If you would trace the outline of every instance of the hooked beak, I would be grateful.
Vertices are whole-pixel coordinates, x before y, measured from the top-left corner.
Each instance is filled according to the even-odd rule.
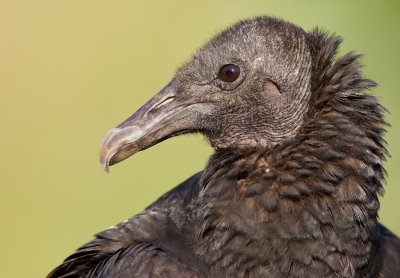
[[[103,139],[100,145],[100,163],[104,170],[109,174],[109,166],[114,165],[140,151],[150,147],[168,138],[181,134],[192,132],[199,131],[198,121],[202,115],[211,113],[209,108],[213,106],[208,103],[191,103],[187,101],[178,100],[176,96],[175,83],[174,79],[136,112],[123,122],[109,131]]]

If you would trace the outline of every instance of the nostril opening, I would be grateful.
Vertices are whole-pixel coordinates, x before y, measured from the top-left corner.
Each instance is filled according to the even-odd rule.
[[[157,104],[154,108],[155,109],[157,109],[167,104],[172,101],[175,97],[176,96],[170,96],[168,97],[161,102]]]
[[[146,114],[151,113],[158,109],[159,109],[164,106],[171,102],[175,97],[175,95],[169,95],[171,96],[166,96],[166,97],[162,99],[151,107],[146,113]]]

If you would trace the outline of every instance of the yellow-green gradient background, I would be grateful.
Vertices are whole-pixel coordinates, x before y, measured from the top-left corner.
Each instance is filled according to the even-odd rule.
[[[317,25],[344,37],[341,53],[354,50],[364,54],[365,75],[381,84],[375,91],[390,112],[386,118],[392,125],[386,137],[392,157],[385,163],[389,176],[380,214],[381,222],[400,235],[400,154],[399,150],[400,130],[399,52],[400,48],[400,6],[398,1],[213,1],[145,1],[21,0],[1,0],[0,7],[0,124],[1,131],[0,158],[0,206],[1,228],[0,277],[42,277],[78,247],[91,239],[93,234],[137,213],[163,193],[203,168],[212,150],[201,136],[183,136],[169,140],[139,154],[112,168],[112,176],[106,176],[98,162],[98,145],[106,131],[127,117],[168,82],[177,67],[216,32],[240,19],[257,15],[269,14],[287,19],[308,30]]]

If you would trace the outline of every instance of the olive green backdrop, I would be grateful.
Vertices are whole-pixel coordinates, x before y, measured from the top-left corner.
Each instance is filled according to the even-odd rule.
[[[386,164],[389,176],[380,216],[382,222],[395,232],[400,235],[400,155],[398,143],[400,139],[400,92],[398,88],[400,54],[400,2],[392,1],[166,1],[144,1],[20,0],[0,0],[0,125],[1,131],[0,158],[0,208],[1,226],[0,277],[42,277],[76,248],[91,239],[93,234],[137,213],[159,196],[203,167],[212,151],[203,137],[191,135],[171,139],[143,152],[112,168],[112,176],[107,176],[98,163],[98,145],[106,131],[127,117],[168,82],[177,67],[216,32],[240,19],[257,15],[269,14],[287,19],[308,30],[318,25],[345,37],[341,53],[354,49],[364,54],[365,74],[381,84],[375,91],[390,112],[386,119],[393,125],[388,130],[387,139],[392,157]]]

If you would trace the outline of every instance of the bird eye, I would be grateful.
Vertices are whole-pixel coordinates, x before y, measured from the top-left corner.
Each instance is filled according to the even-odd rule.
[[[226,64],[228,65],[224,65],[221,69],[218,76],[219,79],[225,82],[230,83],[234,82],[239,77],[240,73],[240,69],[237,65],[231,64]]]

